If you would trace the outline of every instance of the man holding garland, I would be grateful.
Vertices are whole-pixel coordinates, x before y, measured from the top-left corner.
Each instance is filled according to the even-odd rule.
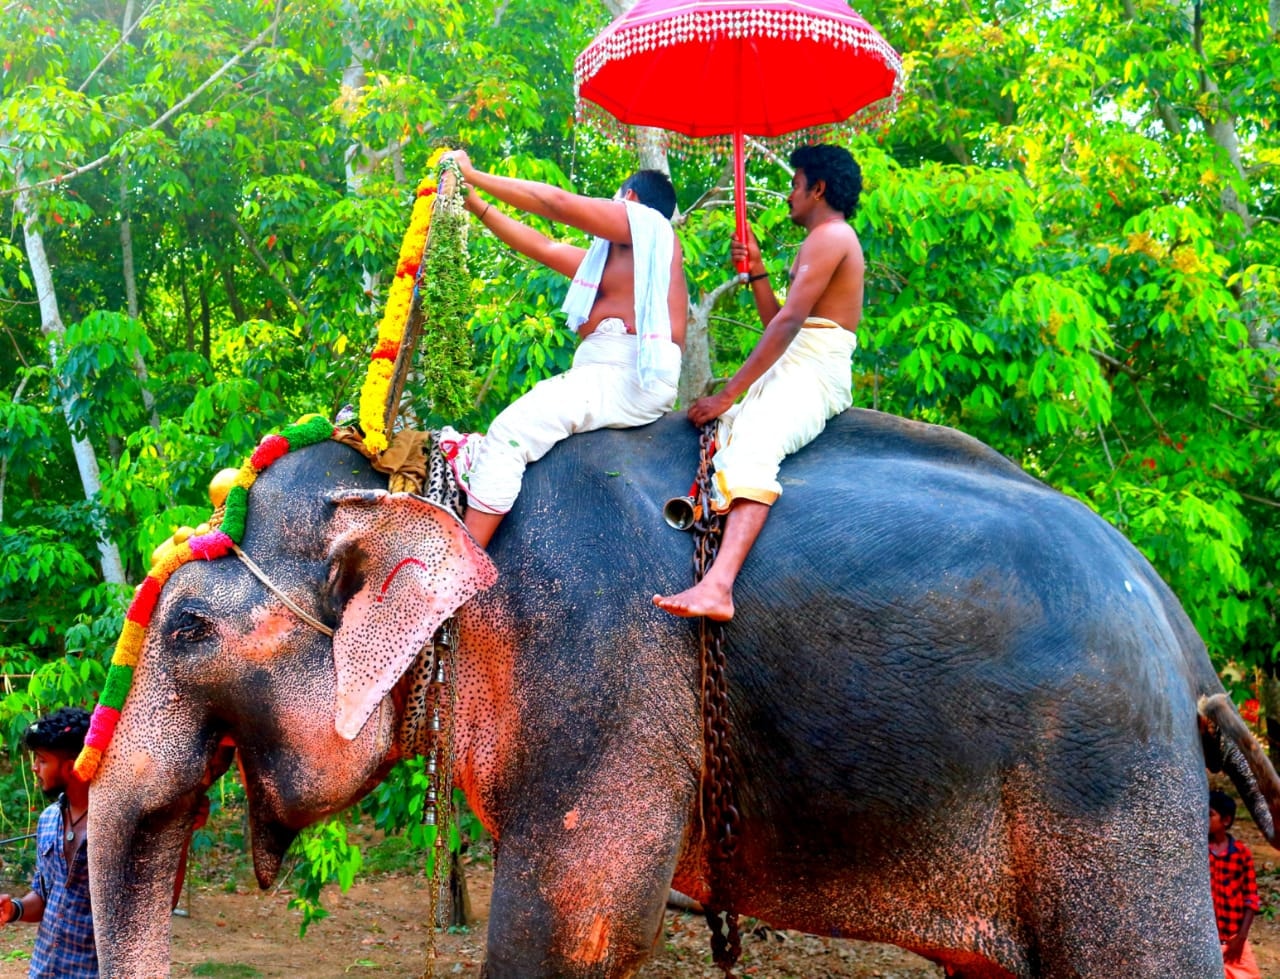
[[[629,177],[613,200],[585,197],[540,182],[499,176],[475,169],[465,151],[455,151],[446,157],[454,160],[469,187],[464,206],[508,246],[573,280],[562,308],[580,339],[570,370],[537,384],[496,417],[483,439],[467,435],[457,458],[459,480],[469,496],[465,523],[479,544],[486,546],[517,497],[525,468],[571,434],[605,428],[635,427],[653,422],[674,405],[688,316],[688,294],[681,247],[670,222],[677,201],[669,179],[660,171],[642,170]],[[479,190],[516,209],[580,229],[595,238],[589,248],[558,242],[493,206],[475,191]]]

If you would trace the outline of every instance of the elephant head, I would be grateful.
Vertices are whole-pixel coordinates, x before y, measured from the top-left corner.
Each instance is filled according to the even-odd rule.
[[[230,555],[210,561],[190,561],[173,571],[159,597],[126,703],[90,794],[91,882],[99,949],[105,974],[167,975],[169,905],[174,875],[219,744],[235,741],[248,796],[255,870],[263,887],[275,878],[284,852],[301,828],[360,799],[397,757],[394,688],[444,618],[497,578],[493,565],[453,514],[409,494],[389,494],[363,457],[332,441],[288,454],[263,472],[251,488],[242,550],[249,560]]]

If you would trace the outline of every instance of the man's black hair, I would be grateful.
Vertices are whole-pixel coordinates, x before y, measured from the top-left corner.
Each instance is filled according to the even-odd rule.
[[[803,172],[810,187],[819,180],[826,182],[825,198],[832,207],[843,213],[847,220],[856,212],[862,187],[862,176],[860,168],[850,152],[843,147],[828,144],[798,146],[791,154],[789,160],[792,167]]]
[[[661,171],[652,169],[644,169],[636,172],[624,182],[621,189],[624,193],[629,190],[634,191],[640,203],[658,211],[669,220],[674,216],[676,205],[676,195],[669,177]]]
[[[66,755],[74,758],[82,750],[90,721],[89,712],[77,707],[63,707],[55,710],[33,723],[26,730],[23,740],[27,750],[43,750]]]
[[[1237,805],[1234,799],[1223,791],[1213,790],[1209,794],[1209,804],[1210,808],[1228,821],[1234,821],[1237,809]]]

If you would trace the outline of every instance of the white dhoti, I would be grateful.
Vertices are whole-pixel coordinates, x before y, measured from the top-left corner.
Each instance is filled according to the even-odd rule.
[[[518,494],[525,468],[571,434],[606,428],[624,428],[645,425],[657,419],[674,405],[680,368],[680,348],[670,341],[665,355],[659,355],[663,366],[651,391],[641,387],[637,367],[637,336],[628,333],[621,319],[605,319],[580,343],[568,372],[541,381],[505,409],[492,423],[476,451],[468,472],[458,473],[468,496],[468,505],[486,513],[503,514],[510,510]]]
[[[852,405],[851,357],[856,347],[856,335],[827,319],[811,317],[777,362],[749,388],[744,398],[721,416],[717,432],[718,450],[713,458],[715,473],[712,489],[712,507],[723,513],[738,499],[747,499],[771,505],[783,491],[777,478],[781,460],[816,438],[828,420]]]

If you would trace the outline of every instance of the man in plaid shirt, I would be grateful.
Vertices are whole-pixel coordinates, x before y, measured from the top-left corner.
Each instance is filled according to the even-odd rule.
[[[86,830],[88,787],[74,772],[74,763],[82,747],[89,724],[89,713],[78,708],[60,708],[30,726],[23,739],[32,756],[32,770],[45,795],[57,800],[43,811],[37,825],[37,863],[31,891],[21,899],[0,893],[0,926],[19,921],[39,924],[29,969],[30,979],[97,979],[98,968],[89,893]]]
[[[1236,803],[1231,797],[1221,791],[1211,791],[1209,802],[1209,854],[1213,899],[1223,953],[1226,979],[1261,979],[1261,974],[1247,937],[1254,917],[1260,910],[1253,860],[1249,847],[1234,838],[1228,831],[1235,821]]]

